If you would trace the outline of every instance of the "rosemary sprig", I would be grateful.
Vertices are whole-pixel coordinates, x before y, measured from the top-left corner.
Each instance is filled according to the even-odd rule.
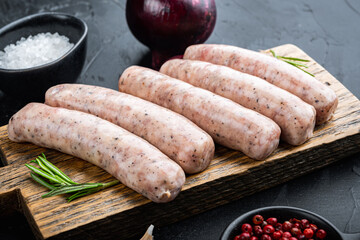
[[[276,55],[274,51],[271,48],[270,51],[273,56],[274,57],[287,63],[294,66],[308,74],[314,77],[314,75],[302,68],[307,68],[309,67],[304,64],[298,62],[309,62],[309,60],[297,58],[281,56]]]
[[[32,163],[36,163],[40,168],[34,166],[29,164],[24,164],[32,171],[30,174],[33,179],[37,182],[50,190],[50,191],[42,196],[43,198],[50,197],[62,194],[72,193],[73,194],[66,198],[69,202],[80,197],[94,193],[117,184],[120,182],[117,179],[108,183],[84,183],[80,184],[75,182],[54,165],[47,160],[45,155],[42,152],[42,156],[38,156],[36,159],[31,161]]]

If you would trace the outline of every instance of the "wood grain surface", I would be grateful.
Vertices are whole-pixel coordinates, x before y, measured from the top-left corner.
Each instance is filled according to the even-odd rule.
[[[121,184],[92,195],[67,203],[63,195],[44,199],[40,196],[48,191],[30,178],[29,171],[24,165],[44,151],[49,160],[77,182],[107,182],[115,179],[112,176],[101,169],[87,162],[53,150],[41,148],[29,143],[12,143],[7,136],[7,126],[0,127],[0,140],[1,158],[4,163],[5,167],[0,168],[0,214],[4,215],[9,214],[13,211],[22,211],[28,220],[36,237],[40,239],[124,239],[139,235],[145,231],[150,224],[159,226],[171,223],[276,185],[330,164],[352,154],[360,151],[360,101],[336,79],[323,68],[296,46],[287,44],[272,49],[279,55],[304,58],[311,60],[308,71],[314,73],[317,79],[329,85],[336,93],[339,98],[339,105],[333,118],[327,123],[316,127],[314,137],[301,146],[295,147],[281,143],[278,149],[268,158],[264,161],[255,161],[236,151],[230,150],[221,146],[216,146],[215,158],[210,165],[204,172],[188,176],[184,188],[180,194],[174,201],[164,204],[156,204]]]

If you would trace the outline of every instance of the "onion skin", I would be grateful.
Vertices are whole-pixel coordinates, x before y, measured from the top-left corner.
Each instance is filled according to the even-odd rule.
[[[152,67],[157,70],[168,59],[176,55],[182,55],[187,47],[194,44],[199,44],[205,42],[211,34],[214,28],[216,20],[216,11],[215,0],[128,0],[126,6],[126,15],[128,26],[135,37],[142,43],[150,48],[152,52]]]

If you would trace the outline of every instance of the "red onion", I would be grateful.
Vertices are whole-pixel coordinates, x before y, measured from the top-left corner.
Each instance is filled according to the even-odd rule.
[[[126,16],[129,28],[136,38],[151,49],[152,53],[152,67],[158,70],[163,62],[176,55],[182,55],[189,45],[202,43],[207,40],[214,28],[216,19],[216,8],[214,0],[128,0],[126,6]]]

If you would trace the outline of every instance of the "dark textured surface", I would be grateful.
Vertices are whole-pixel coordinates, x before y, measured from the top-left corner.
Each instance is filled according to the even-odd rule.
[[[360,50],[359,46],[360,32],[360,0],[337,0],[333,1],[323,0],[314,1],[310,0],[289,1],[275,0],[268,1],[262,0],[217,0],[218,17],[214,32],[207,42],[229,44],[235,45],[255,50],[265,49],[287,43],[291,43],[297,45],[329,71],[359,98],[360,94],[359,76],[360,72]],[[157,239],[217,239],[226,225],[242,213],[259,207],[275,205],[285,205],[298,207],[313,211],[328,219],[343,232],[360,232],[360,154],[323,169],[289,182],[221,207],[217,208],[175,224],[163,227],[155,227],[154,233]],[[89,30],[87,61],[78,82],[103,86],[116,89],[119,75],[128,66],[135,64],[149,66],[150,56],[148,49],[137,41],[131,34],[127,26],[125,16],[125,0],[57,1],[34,0],[30,1],[10,0],[1,0],[0,5],[0,27],[21,17],[38,12],[57,11],[69,13],[79,17],[87,22]],[[23,221],[9,219],[10,224],[0,225],[0,239],[16,239],[31,238],[31,234]],[[25,104],[19,96],[7,96],[0,93],[0,125],[6,124],[11,115]]]

